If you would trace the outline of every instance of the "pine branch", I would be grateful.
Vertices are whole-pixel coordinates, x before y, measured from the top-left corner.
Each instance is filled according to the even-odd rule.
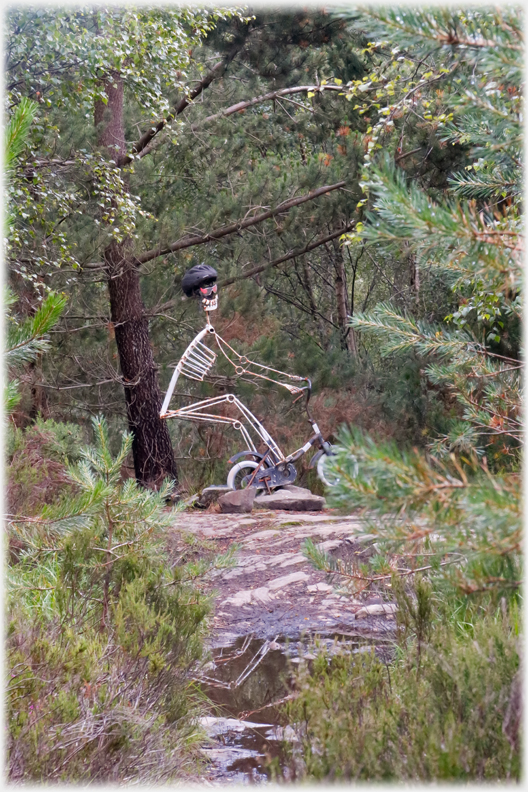
[[[34,316],[29,318],[20,325],[13,322],[8,325],[6,357],[8,365],[20,365],[34,359],[37,353],[44,351],[48,348],[48,340],[45,335],[57,322],[66,304],[66,297],[53,293],[48,296]]]
[[[342,229],[308,244],[304,247],[290,252],[272,261],[262,265],[255,267],[239,276],[233,277],[220,282],[219,286],[223,287],[238,281],[249,278],[253,276],[287,261],[303,255],[351,230],[356,225],[356,220],[353,223],[349,224]]]
[[[449,271],[459,278],[457,283],[462,283],[464,278],[485,278],[491,288],[503,291],[518,287],[523,272],[519,254],[523,248],[519,222],[515,216],[497,219],[488,212],[478,211],[474,202],[447,201],[436,204],[427,193],[414,184],[406,184],[404,173],[396,171],[388,156],[383,167],[372,167],[372,178],[365,184],[376,193],[374,211],[367,213],[368,222],[362,233],[362,238],[400,250],[404,243],[410,251],[419,254],[428,267]],[[511,272],[511,281],[503,278],[506,271]]]
[[[334,190],[343,188],[347,182],[341,181],[335,184],[318,188],[303,196],[285,201],[276,207],[258,215],[240,220],[210,232],[202,236],[198,235],[188,235],[167,246],[154,248],[139,256],[135,260],[137,265],[141,265],[161,256],[193,246],[207,243],[241,231],[247,228],[258,224],[266,220],[286,212],[295,207],[329,193]]]
[[[254,99],[239,102],[215,114],[208,116],[200,122],[192,125],[190,130],[197,131],[205,124],[238,113],[262,103],[298,93],[322,93],[326,90],[344,92],[343,85],[325,84],[312,84],[281,89],[253,98]]]
[[[5,159],[4,166],[7,170],[11,170],[14,166],[16,160],[22,151],[26,142],[28,133],[32,123],[36,115],[38,107],[37,103],[25,97],[23,97],[14,112],[7,126],[5,136],[5,144],[4,155]]]
[[[443,49],[450,54],[456,49],[477,51],[498,48],[514,51],[522,51],[522,44],[518,39],[519,29],[515,30],[505,23],[487,30],[489,38],[482,34],[486,15],[477,13],[471,16],[460,11],[449,14],[442,8],[422,10],[398,7],[393,9],[386,8],[376,9],[370,7],[366,13],[370,22],[370,36],[389,38],[393,47],[397,41],[410,50],[420,53],[424,51],[429,52],[433,49]],[[378,26],[373,29],[372,21],[378,22]]]
[[[471,173],[465,172],[455,173],[448,181],[454,192],[467,198],[482,199],[489,199],[503,195],[503,196],[517,194],[521,191],[521,185],[513,173],[503,173],[500,169],[496,168],[490,173]]]
[[[358,312],[350,320],[350,325],[355,329],[370,333],[379,339],[381,343],[381,351],[383,355],[414,349],[425,355],[433,353],[442,356],[459,353],[471,346],[472,349],[478,346],[467,333],[460,331],[449,331],[443,326],[436,325],[432,326],[415,320],[411,317],[400,314],[388,303],[380,303],[370,312],[365,314]]]

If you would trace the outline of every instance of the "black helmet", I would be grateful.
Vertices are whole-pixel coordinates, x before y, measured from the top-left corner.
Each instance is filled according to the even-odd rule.
[[[197,290],[201,287],[208,285],[212,285],[217,279],[217,271],[212,267],[203,263],[194,266],[184,274],[181,284],[184,294],[188,297],[194,296]]]

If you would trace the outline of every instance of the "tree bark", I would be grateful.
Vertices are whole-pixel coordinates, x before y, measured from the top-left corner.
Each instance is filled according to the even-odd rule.
[[[420,296],[420,274],[416,254],[410,251],[408,243],[404,243],[404,249],[406,252],[405,263],[408,268],[409,286],[409,302],[412,301],[417,304],[418,304]]]
[[[337,307],[338,323],[340,330],[341,347],[356,356],[357,352],[353,330],[348,324],[349,314],[347,303],[347,288],[346,277],[342,249],[339,245],[334,243],[335,259],[335,277],[334,281]]]
[[[128,424],[133,436],[132,448],[136,478],[144,485],[157,488],[166,477],[177,481],[177,472],[172,445],[166,423],[159,418],[162,398],[149,336],[149,328],[141,293],[139,272],[133,252],[132,240],[126,239],[120,242],[112,241],[103,253],[108,280],[110,308],[124,386]],[[113,74],[106,82],[105,89],[108,99],[107,105],[97,102],[93,111],[99,146],[105,149],[109,159],[116,161],[125,152],[125,142],[123,108],[123,83],[118,74]]]

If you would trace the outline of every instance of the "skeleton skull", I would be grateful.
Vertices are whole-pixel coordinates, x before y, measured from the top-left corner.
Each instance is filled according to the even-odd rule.
[[[218,308],[217,284],[216,283],[204,286],[203,286],[198,289],[203,308],[206,312],[214,310]]]
[[[216,279],[217,281],[217,273],[215,269],[207,264],[203,263],[194,266],[185,273],[182,279],[182,289],[186,297],[199,297],[203,308],[207,312],[217,309],[218,305],[217,290]]]

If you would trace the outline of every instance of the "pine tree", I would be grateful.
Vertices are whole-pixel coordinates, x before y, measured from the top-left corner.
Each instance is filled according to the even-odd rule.
[[[356,123],[342,97],[344,81],[362,72],[356,44],[345,39],[343,23],[324,14],[297,13],[227,19],[216,34],[212,17],[206,26],[211,35],[190,57],[185,49],[170,66],[178,92],[158,84],[153,88],[131,67],[106,97],[103,82],[94,82],[92,70],[79,72],[78,62],[84,49],[92,47],[94,63],[102,72],[107,68],[108,46],[120,41],[119,24],[132,31],[151,17],[108,15],[100,22],[113,32],[105,44],[90,14],[67,17],[55,12],[37,22],[49,32],[62,69],[55,87],[45,76],[31,77],[50,58],[45,36],[39,36],[23,86],[15,86],[17,59],[35,39],[35,20],[23,28],[24,16],[13,15],[10,54],[14,99],[25,91],[41,98],[38,132],[33,143],[32,186],[21,187],[38,241],[27,238],[27,229],[19,216],[19,247],[13,247],[12,271],[15,278],[28,247],[40,249],[38,280],[45,285],[52,280],[73,295],[60,339],[61,354],[47,360],[50,402],[65,412],[77,414],[88,391],[114,410],[124,385],[130,424],[141,423],[147,458],[154,464],[157,455],[147,449],[155,440],[157,394],[142,393],[142,387],[153,388],[160,365],[164,385],[177,352],[188,342],[189,317],[196,326],[193,306],[180,306],[178,285],[182,272],[199,256],[216,266],[224,280],[245,275],[247,263],[262,262],[265,288],[237,284],[223,303],[226,312],[254,304],[256,291],[265,322],[268,302],[292,330],[256,350],[266,358],[288,354],[292,340],[301,352],[309,342],[311,350],[295,363],[300,372],[317,373],[317,362],[326,364],[321,380],[332,378],[342,358],[331,352],[334,336],[347,356],[353,347],[352,334],[346,323],[351,272],[336,240],[354,221],[356,160],[359,155],[349,133]],[[161,14],[150,19],[162,28],[164,45],[149,67],[168,77],[166,48],[172,26],[180,24],[188,35],[185,19]],[[115,130],[105,126],[104,116],[120,105],[121,90],[125,99],[119,132],[121,169],[109,166]],[[148,93],[146,108],[157,121],[138,138],[135,126],[141,91]],[[274,216],[243,233],[236,233],[239,221],[258,215],[260,203],[274,210]],[[124,338],[140,340],[135,355],[143,349],[147,357],[140,379],[135,362],[125,363],[136,347]],[[108,278],[113,308],[109,313],[100,281],[111,270],[120,276]],[[135,283],[124,291],[135,299],[125,305],[116,291],[127,278]],[[95,101],[103,121],[96,131],[87,121]],[[343,192],[343,170],[350,172],[352,193]],[[308,269],[301,256],[313,249],[317,260]],[[292,197],[302,203],[281,212],[279,206]],[[283,277],[276,262],[282,260],[294,269]],[[119,269],[124,252],[133,265]],[[68,93],[67,84],[79,87],[78,74],[84,88]],[[305,316],[299,329],[291,314]],[[50,250],[63,269],[55,272]],[[245,112],[233,112],[240,102],[249,106]],[[115,370],[116,352],[121,364],[121,377]],[[47,199],[35,206],[34,192]],[[198,82],[185,89],[191,76]],[[44,153],[56,146],[57,156]],[[107,248],[109,260],[99,254]]]
[[[34,360],[38,354],[48,349],[50,345],[48,333],[57,323],[66,305],[65,295],[49,294],[34,316],[21,322],[8,313],[7,318],[7,330],[5,344],[5,357],[9,375],[25,364]],[[7,231],[7,243],[12,236],[14,218],[13,201],[13,186],[16,182],[15,173],[18,161],[28,141],[28,137],[31,126],[35,119],[38,105],[24,96],[13,113],[6,128],[4,154],[8,193],[8,210],[6,219]],[[4,392],[4,408],[6,415],[10,416],[20,401],[19,382],[9,377]],[[9,310],[17,301],[15,294],[8,288],[4,300],[5,307]]]
[[[459,407],[446,435],[432,439],[429,456],[406,452],[393,445],[380,445],[356,432],[344,433],[335,468],[342,476],[333,502],[340,505],[352,504],[392,518],[372,531],[389,541],[410,542],[426,540],[438,563],[450,553],[459,553],[459,562],[452,572],[454,582],[465,592],[517,592],[521,581],[520,556],[521,515],[520,508],[519,450],[523,435],[520,400],[520,360],[506,355],[500,346],[507,324],[519,317],[521,264],[519,171],[520,165],[521,32],[516,14],[476,10],[453,12],[402,10],[372,12],[378,47],[392,46],[389,57],[405,58],[407,52],[428,53],[424,67],[430,70],[389,101],[372,132],[373,144],[362,179],[371,205],[361,237],[367,242],[392,250],[405,246],[415,254],[421,270],[439,272],[462,298],[460,308],[440,324],[432,325],[399,312],[389,304],[379,304],[373,311],[353,317],[352,326],[378,343],[382,354],[390,357],[411,349],[420,359],[424,377],[453,396]],[[464,170],[454,175],[443,195],[431,195],[431,191],[407,182],[404,172],[378,150],[400,135],[395,117],[409,106],[409,94],[420,89],[420,98],[412,113],[422,112],[445,143],[463,139],[473,160]],[[426,112],[437,100],[428,87],[442,84],[443,113]],[[380,93],[387,89],[378,74]]]
[[[71,14],[60,10],[41,13],[23,10],[12,11],[9,18],[10,33],[7,54],[8,91],[13,105],[29,94],[45,106],[33,141],[34,161],[28,161],[24,175],[30,186],[20,188],[19,231],[12,240],[10,248],[14,272],[25,279],[27,248],[42,251],[40,256],[28,255],[34,265],[67,263],[77,270],[81,265],[74,251],[74,234],[66,235],[60,227],[64,221],[75,219],[82,228],[89,216],[84,198],[89,194],[93,210],[91,235],[103,260],[100,267],[108,282],[111,320],[115,334],[126,401],[128,423],[134,437],[133,447],[136,476],[145,484],[158,486],[167,474],[176,479],[174,455],[167,428],[159,417],[161,398],[142,297],[134,239],[140,199],[131,193],[126,166],[148,146],[156,132],[169,127],[178,111],[171,108],[175,88],[181,91],[180,105],[183,109],[193,97],[186,89],[185,77],[192,47],[200,42],[219,16],[231,15],[230,11],[111,10],[102,12],[80,9]],[[125,143],[125,118],[128,108],[140,109],[149,128],[132,146]],[[67,130],[58,159],[53,153],[60,138],[59,127]],[[52,274],[49,270],[30,275],[45,280]],[[165,116],[153,132],[152,125],[160,115]],[[65,184],[55,170],[65,169]],[[94,120],[87,129],[86,116]],[[77,123],[83,118],[83,130]]]

